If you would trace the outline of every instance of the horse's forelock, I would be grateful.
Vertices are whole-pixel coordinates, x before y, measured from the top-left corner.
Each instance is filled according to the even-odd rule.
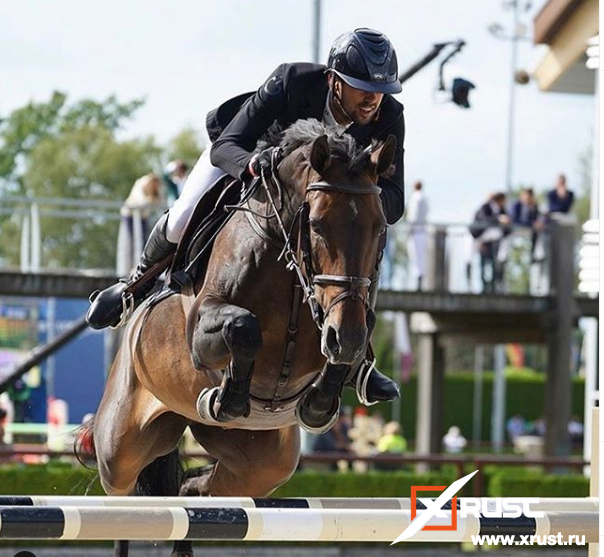
[[[377,142],[374,141],[369,149],[358,145],[352,136],[345,133],[338,126],[327,126],[315,119],[300,120],[278,135],[272,134],[273,145],[280,145],[286,157],[300,148],[311,145],[318,137],[327,136],[332,156],[346,164],[348,173],[353,176],[361,174],[367,167],[371,151],[377,146]],[[275,141],[279,136],[281,141]]]

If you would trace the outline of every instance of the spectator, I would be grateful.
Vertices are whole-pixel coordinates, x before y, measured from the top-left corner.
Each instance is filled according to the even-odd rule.
[[[527,428],[526,426],[526,422],[520,414],[516,414],[507,421],[506,428],[510,442],[514,443],[518,437],[524,435]]]
[[[187,164],[182,160],[176,159],[168,163],[165,168],[162,177],[167,193],[168,205],[172,206],[174,202],[180,195],[187,177],[189,168]]]
[[[504,274],[508,251],[507,237],[511,231],[510,227],[511,221],[506,211],[506,193],[494,193],[487,203],[483,204],[475,214],[474,221],[470,228],[470,232],[475,239],[480,256],[481,276],[483,287],[483,292],[488,293],[502,292],[503,288]]]
[[[400,423],[395,421],[390,421],[384,425],[383,434],[378,442],[377,449],[380,454],[403,454],[407,449],[407,442],[402,433],[402,429]]]
[[[543,219],[538,207],[535,197],[534,192],[532,188],[526,188],[521,191],[519,200],[515,202],[512,208],[512,222],[517,226],[528,228],[532,229],[531,242],[531,261],[537,260],[535,249],[537,245],[538,233],[543,229],[544,225]]]
[[[548,215],[551,215],[555,213],[564,214],[569,213],[574,201],[574,193],[567,188],[567,183],[566,176],[562,173],[558,175],[558,179],[554,188],[548,192],[547,196],[548,206]]]
[[[579,449],[583,445],[584,437],[584,426],[578,416],[573,415],[570,420],[568,424],[568,431],[570,440],[572,445],[574,449]]]
[[[2,407],[0,407],[0,446],[5,445],[6,443],[4,438],[5,432],[5,426],[7,419],[8,415],[8,411]]]
[[[138,225],[137,219],[140,219],[140,233],[141,231],[140,246],[141,250],[149,235],[150,227],[150,217],[155,210],[163,209],[165,206],[164,189],[161,181],[157,175],[153,173],[149,173],[137,179],[132,188],[120,211],[122,218],[122,222],[127,232],[128,242],[128,257],[129,265],[133,262],[138,260],[140,253],[135,253],[134,239],[135,237],[135,224]]]
[[[446,453],[459,453],[463,451],[467,444],[466,438],[462,435],[459,427],[455,426],[451,426],[446,434],[443,438],[443,445]]]
[[[387,455],[400,455],[407,451],[407,442],[402,433],[402,429],[400,423],[395,421],[390,421],[384,425],[382,433],[377,445],[378,454]],[[374,467],[378,470],[398,470],[403,467],[398,463],[390,462],[376,462]]]
[[[428,209],[428,203],[425,195],[423,191],[423,185],[421,181],[417,181],[414,185],[413,192],[410,197],[407,212],[407,221],[410,226],[410,233],[408,243],[408,249],[413,277],[418,290],[422,290],[422,282],[426,272],[426,258],[428,238],[426,228]]]

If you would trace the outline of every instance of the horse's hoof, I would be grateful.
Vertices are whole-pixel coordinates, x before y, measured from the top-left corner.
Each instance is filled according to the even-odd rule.
[[[171,557],[195,557],[193,551],[173,551],[171,555]]]
[[[303,397],[296,407],[296,417],[300,426],[306,431],[313,434],[322,434],[332,429],[338,419],[340,407],[340,398],[328,395],[324,395],[318,391],[311,391],[307,396]]]

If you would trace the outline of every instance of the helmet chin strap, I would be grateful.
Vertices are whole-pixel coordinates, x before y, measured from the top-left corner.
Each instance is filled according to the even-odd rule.
[[[349,125],[355,122],[353,120],[343,106],[340,96],[335,89],[336,80],[340,78],[333,74],[333,80],[331,85],[329,89],[330,95],[330,106],[336,109],[336,111],[340,117],[344,119],[345,122],[344,125]]]
[[[333,73],[333,79],[329,88],[330,102],[330,107],[335,108],[335,110],[338,114],[345,122],[343,125],[347,126],[354,123],[354,121],[344,107],[340,96],[336,90],[336,79],[341,83],[341,78]],[[375,121],[379,118],[381,107],[381,102],[372,120]]]

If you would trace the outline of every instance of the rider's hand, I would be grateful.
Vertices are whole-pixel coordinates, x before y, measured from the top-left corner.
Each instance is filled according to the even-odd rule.
[[[280,148],[272,146],[265,149],[256,154],[250,161],[248,168],[249,173],[254,177],[259,177],[263,171],[265,175],[272,171],[272,163],[273,153],[277,151],[277,163],[279,162],[280,154]]]

